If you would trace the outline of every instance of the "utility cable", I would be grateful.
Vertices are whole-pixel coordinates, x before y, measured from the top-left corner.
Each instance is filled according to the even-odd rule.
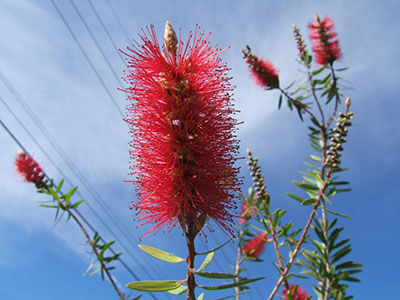
[[[98,79],[115,107],[118,111],[122,118],[124,118],[124,115],[122,111],[118,105],[115,99],[112,95],[99,73],[94,66],[88,55],[72,30],[61,11],[59,9],[54,0],[50,0],[64,24],[67,28],[69,32],[85,58]]]
[[[123,84],[120,78],[116,73],[109,60],[102,49],[99,43],[94,35],[92,31],[83,17],[80,11],[76,5],[75,4],[73,0],[70,0],[71,3],[80,20],[81,20],[85,27],[95,44],[97,48],[101,54],[107,65],[113,74],[116,79],[119,83],[122,88]]]
[[[28,151],[5,124],[4,123],[0,118],[0,123],[5,130],[16,143],[26,154],[30,155]],[[87,219],[81,214],[77,208],[74,209],[77,213],[77,214],[93,233],[97,232]],[[121,257],[118,257],[118,260],[121,264],[136,280],[140,280],[140,278],[132,271]],[[114,255],[116,255],[117,254],[112,247],[109,247],[110,252]],[[103,243],[107,243],[106,242],[100,235],[100,239]],[[157,299],[151,292],[150,294],[153,299]],[[50,177],[45,173],[44,173],[47,179],[50,180]],[[0,99],[4,104],[3,100],[4,101],[2,97],[0,95]],[[45,152],[44,152],[47,158],[49,158],[47,153]],[[71,186],[73,185],[70,182]],[[57,165],[56,168],[58,169]],[[68,180],[67,177],[66,180]]]
[[[62,148],[55,140],[36,116],[30,108],[0,70],[0,78],[16,99],[25,111],[31,118],[47,139],[53,146],[74,173],[81,181],[91,194],[93,198],[97,199],[99,203],[110,219],[119,229],[131,245],[133,249],[136,249],[140,256],[144,257],[150,267],[156,272],[153,263],[149,262],[147,257],[145,257],[143,253],[138,251],[135,243],[129,238],[120,224],[115,222],[118,219],[106,205],[97,193],[94,193],[94,189],[75,166],[66,154]],[[58,168],[54,162],[36,140],[27,128],[23,124],[3,99],[1,97],[1,101],[25,131],[42,151],[50,161],[71,186],[72,186],[71,182],[62,171]],[[85,203],[106,229],[117,239],[117,236],[107,223],[101,218],[97,212],[86,200]],[[131,253],[121,240],[116,240],[128,254],[144,271],[150,278],[151,276],[145,268],[139,262],[136,257],[131,254]],[[76,193],[83,198],[79,191]]]
[[[87,0],[96,17],[100,23],[103,29],[111,43],[112,43],[113,47],[117,53],[124,65],[127,66],[127,63],[125,59],[122,55],[113,39],[105,24],[94,5],[93,6],[93,2],[91,0]]]
[[[129,35],[128,35],[119,19],[114,9],[110,3],[109,0],[105,0],[105,1],[114,17],[116,20],[121,30],[125,36],[127,41],[128,44],[130,41]]]

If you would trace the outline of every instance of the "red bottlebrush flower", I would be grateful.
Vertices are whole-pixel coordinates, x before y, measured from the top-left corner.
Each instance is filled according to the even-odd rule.
[[[155,224],[147,233],[163,228],[170,231],[179,221],[187,226],[194,223],[200,231],[202,225],[200,219],[212,219],[225,230],[232,232],[229,225],[232,221],[231,209],[235,208],[233,201],[235,196],[232,192],[239,184],[237,177],[238,169],[233,166],[238,149],[238,141],[234,139],[236,120],[230,116],[236,112],[232,105],[232,86],[226,73],[228,69],[218,56],[223,50],[211,47],[208,41],[210,34],[200,33],[198,28],[190,34],[186,44],[175,38],[172,26],[166,24],[165,45],[160,47],[153,27],[141,37],[143,45],[136,44],[133,49],[128,48],[134,55],[128,55],[129,70],[125,79],[131,86],[127,91],[132,102],[127,108],[128,114],[127,122],[132,125],[131,162],[132,175],[137,175],[135,182],[137,200],[133,201],[132,208],[137,210],[138,220],[145,224]]]
[[[270,61],[266,60],[260,59],[255,55],[251,53],[251,50],[249,46],[247,46],[247,50],[243,52],[247,63],[250,69],[251,75],[253,79],[256,84],[262,87],[273,89],[279,87],[279,80],[278,71],[273,65]]]
[[[31,182],[37,184],[38,184],[43,181],[44,175],[44,173],[38,163],[29,155],[23,152],[18,152],[18,154],[15,161],[16,171],[26,182]]]
[[[288,291],[287,289],[283,289],[282,293],[283,295],[283,300],[287,300],[289,299],[288,294],[290,294],[292,298],[290,299],[295,300],[304,300],[311,299],[309,295],[301,288],[300,287],[293,284],[290,285],[290,290]]]
[[[248,202],[245,200],[242,202],[241,209],[239,223],[240,224],[244,223],[245,222],[251,218],[254,214],[254,210],[253,208],[249,206]]]
[[[316,22],[308,24],[308,27],[310,31],[310,38],[313,44],[313,48],[312,49],[315,55],[316,62],[320,65],[325,65],[329,64],[342,57],[341,51],[339,47],[339,43],[338,40],[332,40],[338,35],[335,31],[334,25],[332,21],[329,17],[326,17],[321,21],[318,15],[316,15]]]
[[[261,254],[263,251],[266,245],[268,237],[268,233],[263,233],[261,232],[256,236],[244,245],[244,249],[243,247],[242,252],[245,256],[249,257],[258,258]]]

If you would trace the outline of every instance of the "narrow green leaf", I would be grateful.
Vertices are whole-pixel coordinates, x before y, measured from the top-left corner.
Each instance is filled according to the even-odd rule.
[[[79,201],[75,203],[70,205],[69,208],[74,209],[78,207],[84,200],[83,199],[79,200]]]
[[[131,300],[139,300],[142,296],[142,294],[139,295],[133,299]]]
[[[54,191],[56,190],[54,190],[50,187],[49,186],[48,190],[52,196],[54,200],[55,199],[58,199],[58,196],[56,192]]]
[[[283,99],[282,93],[279,98],[278,109],[280,109],[282,104],[282,97]]]
[[[50,205],[40,204],[41,207],[50,208],[58,208],[58,206],[54,205]]]
[[[101,268],[98,268],[98,269],[92,272],[89,276],[92,276],[100,272],[101,270]]]
[[[325,208],[327,212],[328,212],[334,215],[346,218],[350,218],[350,216],[336,212],[327,208]]]
[[[302,203],[304,200],[304,199],[300,197],[290,193],[286,193],[288,196]]]
[[[321,161],[321,157],[319,157],[315,155],[310,155],[309,158],[314,161],[320,162]]]
[[[180,263],[185,261],[183,258],[176,256],[175,255],[156,248],[149,246],[141,244],[142,245],[138,245],[140,249],[152,256],[158,259],[172,263]]]
[[[219,279],[235,279],[236,277],[236,275],[234,274],[223,273],[215,272],[195,272],[196,275],[206,278]]]
[[[55,192],[58,194],[59,193],[64,182],[64,179],[61,179],[57,187]]]
[[[201,265],[198,269],[197,271],[200,272],[206,268],[210,263],[212,260],[214,256],[215,252],[210,252],[206,257]]]
[[[204,293],[205,292],[201,293],[197,299],[198,300],[203,300],[204,296]]]
[[[141,291],[150,292],[158,292],[175,290],[181,286],[181,284],[179,281],[165,280],[163,281],[138,281],[129,283],[125,286],[128,288]]]
[[[187,286],[183,285],[179,286],[178,288],[171,290],[167,291],[170,293],[175,295],[179,295],[183,293],[187,290]]]
[[[206,252],[198,253],[195,254],[199,255],[206,255],[212,252],[215,252],[223,247],[231,241],[232,241],[232,238],[230,239],[218,247]]]
[[[241,280],[238,282],[233,283],[224,285],[206,287],[198,285],[198,287],[207,290],[219,290],[232,288],[238,286],[244,285],[250,283],[264,279],[264,277],[258,277],[260,278],[251,279]]]
[[[312,198],[307,198],[309,199],[306,199],[302,201],[302,205],[307,206],[314,205],[316,201],[316,200]]]

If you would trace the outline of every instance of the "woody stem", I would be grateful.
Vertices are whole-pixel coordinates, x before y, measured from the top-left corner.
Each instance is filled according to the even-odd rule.
[[[187,262],[188,269],[187,276],[187,300],[195,300],[195,288],[196,286],[194,272],[194,261],[196,253],[195,252],[195,247],[194,242],[195,238],[194,231],[194,226],[195,226],[194,222],[190,221],[187,227],[188,228],[188,232],[186,234],[186,239],[188,251]]]

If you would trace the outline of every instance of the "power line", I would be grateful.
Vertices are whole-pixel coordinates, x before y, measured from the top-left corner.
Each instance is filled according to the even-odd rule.
[[[112,44],[118,55],[125,66],[127,66],[126,60],[124,58],[118,48],[114,41],[105,24],[99,14],[97,10],[93,4],[91,0],[88,0],[88,2],[95,15],[100,23],[108,38]]]
[[[0,118],[0,123],[5,130],[17,144],[23,151],[29,155],[30,155],[28,151],[16,137],[11,131],[4,123]],[[76,211],[78,215],[93,233],[97,232],[87,219],[81,214],[77,208],[75,208],[75,212]],[[118,259],[122,265],[136,280],[140,280],[140,279],[128,266],[123,260],[120,256]],[[109,249],[112,254],[114,255],[118,254],[113,250],[111,246]],[[50,177],[45,173],[44,173],[47,179],[50,180]],[[105,240],[100,236],[101,241],[105,244]],[[0,95],[0,100],[5,104],[4,100]],[[49,158],[47,153],[45,152],[45,156]],[[153,298],[156,299],[153,294],[150,293]],[[65,179],[68,180],[68,178]]]
[[[64,24],[67,28],[80,50],[92,69],[98,79],[115,107],[123,118],[125,117],[123,113],[119,107],[116,101],[110,92],[102,78],[92,62],[89,58],[86,52],[83,48],[79,41],[66,20],[64,16],[55,3],[54,0],[50,0]]]
[[[113,74],[114,76],[121,86],[122,88],[123,84],[120,78],[116,73],[101,47],[93,33],[85,20],[80,12],[78,8],[75,4],[73,0],[70,0],[71,3],[75,11],[80,19],[84,25],[89,34],[94,42],[97,48],[101,54],[107,65]]]
[[[135,247],[135,244],[125,232],[122,226],[115,221],[118,219],[107,206],[91,185],[77,168],[58,143],[51,135],[46,128],[36,116],[18,92],[7,79],[0,69],[0,78],[13,95],[25,111],[30,117],[56,151],[66,163],[72,171],[88,190],[94,199],[96,199],[115,226],[119,229],[128,241],[140,256],[144,258],[153,271],[157,272],[153,265],[154,263],[149,262],[147,257]],[[114,236],[116,240],[128,254],[140,267],[149,277],[152,277],[146,268],[145,269],[135,256],[133,256],[123,242],[117,238],[117,235],[110,227],[100,216],[91,204],[87,200],[85,203],[91,211],[108,231]],[[1,101],[25,131],[31,138],[71,186],[73,186],[71,182],[65,174],[60,170],[41,145],[36,140],[30,132],[6,103],[3,98],[0,98]],[[83,198],[79,190],[77,194]]]
[[[108,0],[105,0],[105,1],[113,15],[117,22],[121,30],[125,36],[127,41],[128,44],[130,41],[129,35],[128,35],[120,21],[114,9],[111,4],[110,4]]]

